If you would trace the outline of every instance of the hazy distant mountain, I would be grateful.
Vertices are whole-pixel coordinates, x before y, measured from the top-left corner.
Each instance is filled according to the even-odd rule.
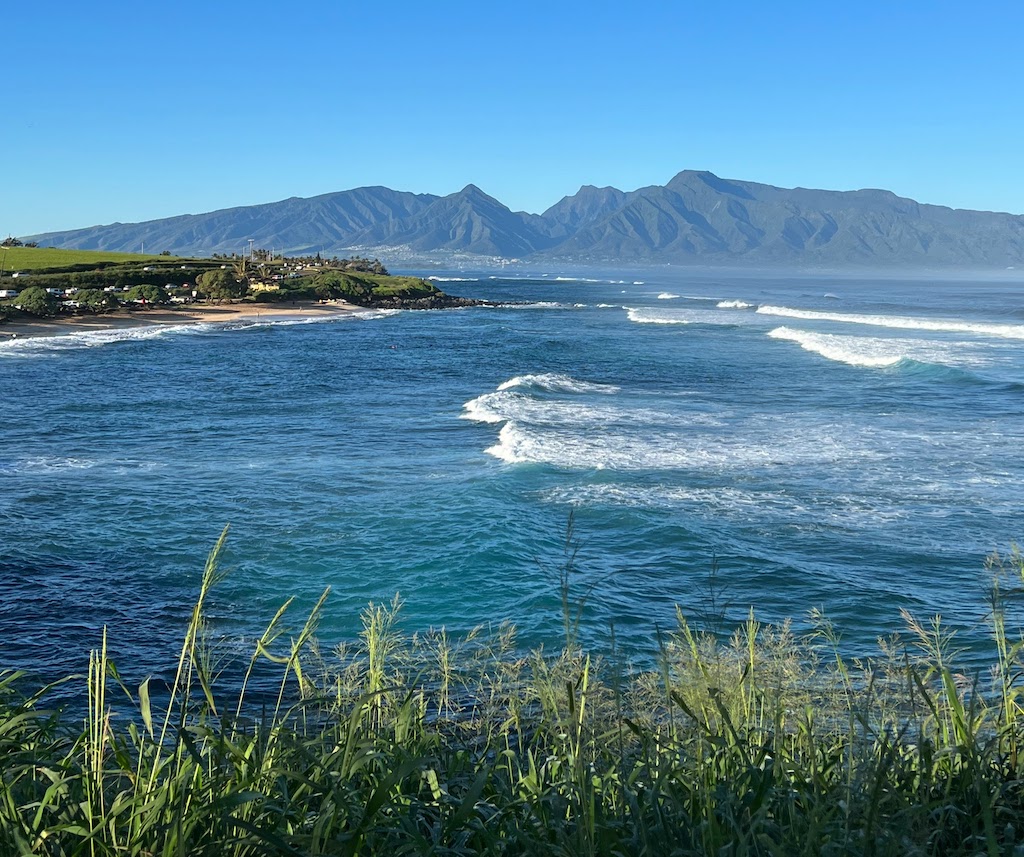
[[[377,246],[406,245],[418,251],[455,250],[482,255],[523,257],[545,245],[544,235],[530,225],[531,216],[515,213],[471,184],[458,193],[434,200],[429,207],[405,219],[384,221],[351,235],[350,240],[355,246]]]
[[[428,207],[439,198],[433,195],[398,192],[382,187],[367,187],[309,198],[291,198],[278,202],[220,210],[200,215],[187,215],[133,224],[118,223],[38,236],[33,239],[46,246],[138,252],[143,244],[153,252],[165,250],[183,254],[247,251],[250,238],[257,247],[285,249],[294,252],[337,246],[340,238],[350,236],[376,224],[410,218]]]
[[[1006,266],[1024,264],[1024,216],[923,205],[882,190],[835,191],[779,188],[757,183],[722,179],[708,172],[682,171],[666,184],[631,191],[585,186],[539,215],[512,211],[473,185],[446,197],[398,192],[379,186],[134,224],[115,224],[27,237],[46,246],[138,251],[144,241],[147,249],[187,254],[242,251],[251,239],[258,246],[294,253],[321,250],[334,255],[356,247],[362,252],[453,253],[584,262],[683,262],[749,264]]]

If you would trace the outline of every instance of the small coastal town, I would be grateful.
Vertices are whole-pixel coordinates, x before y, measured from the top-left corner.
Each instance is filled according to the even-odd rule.
[[[72,321],[146,312],[159,308],[167,310],[230,306],[240,309],[299,307],[342,303],[357,307],[433,308],[473,304],[467,300],[446,295],[433,284],[418,277],[392,276],[379,259],[310,256],[287,257],[254,247],[247,253],[198,258],[172,257],[168,251],[156,256],[40,248],[9,237],[0,246],[0,323]]]

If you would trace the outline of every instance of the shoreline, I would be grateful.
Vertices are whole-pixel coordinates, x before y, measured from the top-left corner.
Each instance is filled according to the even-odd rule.
[[[342,301],[323,303],[312,301],[301,301],[294,305],[281,306],[273,304],[190,305],[181,309],[162,308],[126,311],[119,311],[91,316],[73,316],[64,318],[9,322],[0,326],[0,343],[24,338],[49,337],[80,333],[166,325],[188,325],[206,323],[224,323],[249,320],[272,321],[337,316],[367,309]]]

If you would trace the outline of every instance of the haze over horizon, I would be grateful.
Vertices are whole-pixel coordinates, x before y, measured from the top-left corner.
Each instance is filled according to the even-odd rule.
[[[526,2],[513,13],[458,1],[440,11],[400,1],[384,8],[340,8],[314,1],[290,22],[270,3],[179,4],[172,18],[161,7],[139,8],[117,0],[100,7],[18,7],[5,13],[10,103],[0,234],[26,235],[117,222],[135,222],[378,185],[416,193],[449,194],[472,183],[517,211],[539,213],[586,184],[629,190],[664,183],[680,170],[693,169],[777,186],[850,190],[878,187],[924,203],[985,211],[1024,212],[1024,180],[1017,153],[1024,121],[1016,62],[1024,8],[1000,2],[965,10],[952,2],[867,3],[850,10],[796,2],[779,9],[744,1],[726,10],[652,3],[634,7]]]

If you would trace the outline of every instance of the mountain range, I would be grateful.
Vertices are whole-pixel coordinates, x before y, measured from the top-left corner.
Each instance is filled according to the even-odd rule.
[[[943,266],[1006,267],[1024,264],[1024,215],[955,209],[919,203],[884,190],[836,191],[778,187],[746,181],[723,179],[709,172],[685,170],[666,183],[629,191],[585,186],[539,215],[511,210],[472,184],[448,196],[402,192],[378,186],[131,224],[120,223],[26,237],[44,246],[138,252],[142,247],[184,255],[242,252],[253,244],[295,255],[320,252],[330,255],[356,252],[395,258],[465,255],[565,262],[672,263],[841,266]]]

